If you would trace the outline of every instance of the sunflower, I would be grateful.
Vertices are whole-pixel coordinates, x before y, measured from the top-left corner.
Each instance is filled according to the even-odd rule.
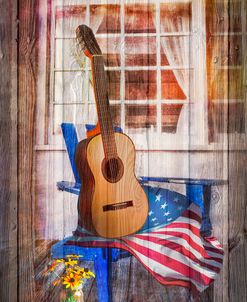
[[[65,261],[65,265],[68,266],[72,266],[72,267],[76,265],[77,263],[78,265],[78,261],[76,260],[74,260],[70,258],[69,259]]]
[[[81,281],[78,275],[77,275],[73,273],[69,273],[69,275],[65,276],[63,279],[63,284],[66,285],[66,288],[71,288],[73,290],[77,288],[81,283]]]
[[[81,277],[86,278],[95,277],[94,273],[89,270],[86,268],[82,268],[78,266],[76,266],[73,271],[74,272],[80,275]]]

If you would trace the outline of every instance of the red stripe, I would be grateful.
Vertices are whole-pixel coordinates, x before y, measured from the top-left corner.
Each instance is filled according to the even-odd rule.
[[[220,254],[224,254],[220,249],[220,251],[216,248],[204,246],[205,249],[204,249],[194,241],[193,240],[189,235],[181,232],[167,231],[162,231],[158,232],[155,232],[155,234],[161,234],[174,236],[182,238],[185,240],[197,251],[206,259],[208,259],[216,261],[216,262],[221,264],[222,263],[222,259],[221,259],[208,255],[205,250],[207,250]],[[74,233],[74,235],[79,237],[82,238],[86,238],[88,237],[89,244],[88,247],[92,246],[91,242],[95,241],[91,239],[90,239],[89,235],[86,233],[79,232],[77,229]],[[142,234],[137,234],[133,236],[135,236],[140,235]]]
[[[199,223],[201,224],[202,221],[201,217],[194,212],[190,210],[185,210],[182,214],[181,216],[187,218],[195,220]]]
[[[201,257],[207,258],[208,256],[205,252],[205,251],[202,246],[201,246],[194,241],[188,234],[180,232],[172,231],[164,231],[160,232],[155,232],[155,234],[160,234],[167,235],[175,237],[178,237],[183,239],[187,241],[189,245],[190,245],[198,252],[203,256]],[[152,234],[153,233],[150,233],[150,237]],[[136,236],[140,234],[135,235]]]
[[[105,244],[105,242],[101,242],[101,245],[97,247],[105,248],[110,247],[114,248],[118,248],[126,250],[135,256],[136,259],[148,270],[150,274],[154,276],[155,279],[159,282],[164,285],[179,286],[184,286],[194,291],[198,291],[198,290],[194,284],[188,279],[189,280],[183,280],[179,279],[179,273],[178,275],[178,279],[167,277],[162,276],[154,272],[151,268],[144,264],[140,258],[133,250],[126,246],[121,244],[120,242],[115,242],[111,245]],[[79,242],[69,241],[65,244],[71,245],[75,245],[83,247],[87,247],[87,245],[85,245],[85,242]]]
[[[204,245],[205,250],[209,251],[222,255],[224,255],[224,251],[221,250],[213,247],[209,247],[205,245],[205,247]]]
[[[199,283],[207,285],[211,282],[212,279],[195,270],[189,266],[188,266],[177,260],[168,256],[162,254],[156,251],[152,250],[133,242],[129,240],[123,240],[128,243],[131,247],[147,257],[152,259],[163,265],[168,267],[191,279],[192,279]]]
[[[200,238],[201,237],[200,233],[200,229],[195,227],[192,225],[188,223],[178,222],[174,222],[170,224],[165,226],[166,227],[161,228],[160,231],[155,231],[156,235],[157,234],[161,232],[163,231],[161,230],[166,230],[168,228],[178,228],[190,230],[192,231],[192,233]]]
[[[177,243],[169,241],[170,240],[155,238],[157,237],[149,237],[140,235],[136,236],[138,235],[134,236],[137,237],[143,240],[145,240],[149,242],[152,242],[159,245],[164,246],[175,251],[179,253],[183,256],[185,256],[189,258],[193,261],[199,264],[200,264],[200,266],[204,267],[216,272],[219,272],[220,269],[219,268],[209,264],[201,261],[189,250],[183,246]],[[205,256],[208,256],[206,253]],[[204,257],[205,259],[207,258],[205,257]]]

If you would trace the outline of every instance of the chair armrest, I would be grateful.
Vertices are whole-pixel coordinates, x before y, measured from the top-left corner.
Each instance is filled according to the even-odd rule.
[[[57,186],[58,190],[64,191],[77,195],[79,195],[80,191],[81,185],[80,183],[69,182],[65,181],[59,181],[61,182],[57,182]]]
[[[228,184],[226,180],[210,179],[202,179],[186,178],[166,177],[155,177],[141,176],[139,179],[141,183],[154,182],[163,182],[168,183],[185,184],[197,185],[212,186]]]

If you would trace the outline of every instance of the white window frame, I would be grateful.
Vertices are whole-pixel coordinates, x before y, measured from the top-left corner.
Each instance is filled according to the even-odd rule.
[[[169,100],[161,100],[161,70],[166,69],[172,70],[174,66],[160,66],[160,26],[157,26],[160,21],[160,3],[187,3],[190,1],[182,0],[151,0],[147,1],[135,0],[128,0],[128,2],[123,0],[115,1],[92,0],[70,1],[58,0],[52,2],[56,5],[80,4],[87,6],[86,17],[86,24],[89,24],[90,12],[89,7],[93,4],[121,4],[121,43],[123,43],[121,50],[121,65],[119,69],[121,71],[120,94],[121,101],[112,103],[121,103],[121,126],[125,132],[132,138],[137,150],[179,150],[202,149],[208,148],[207,86],[206,75],[206,35],[205,12],[205,0],[191,0],[192,15],[191,26],[191,39],[193,46],[190,52],[193,59],[194,77],[194,81],[199,82],[193,85],[194,90],[191,94],[191,98],[189,102],[180,100],[176,102]],[[157,128],[145,128],[145,132],[136,130],[132,131],[125,128],[124,104],[151,104],[151,102],[138,100],[133,102],[124,100],[125,83],[124,72],[124,22],[124,4],[141,3],[156,4],[156,34],[152,34],[157,36],[156,41],[158,49],[157,54],[157,101],[153,104],[157,104]],[[165,103],[173,104],[184,103],[183,111],[187,105],[189,116],[188,127],[187,131],[177,132],[173,134],[165,133],[161,131],[161,104]],[[53,89],[51,89],[50,100],[50,110],[49,139],[49,145],[62,145],[62,135],[56,135],[53,130],[54,116],[54,108]],[[51,45],[51,88],[54,84],[54,75],[55,67],[54,63],[55,49],[54,44]],[[55,42],[55,17],[53,14],[51,29],[51,43]],[[109,70],[116,70],[116,67],[108,67]],[[108,34],[99,34],[98,37],[106,36]],[[137,70],[138,66],[128,68]],[[181,110],[180,117],[183,114]],[[55,12],[54,6],[52,11]],[[111,34],[115,36],[118,34]]]

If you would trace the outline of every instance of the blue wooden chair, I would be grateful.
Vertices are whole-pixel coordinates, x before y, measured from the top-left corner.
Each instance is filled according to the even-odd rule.
[[[51,254],[53,258],[65,258],[66,255],[73,254],[80,255],[84,261],[93,261],[95,271],[98,296],[98,300],[102,302],[111,301],[111,263],[119,259],[130,255],[128,252],[114,248],[90,248],[65,245],[66,239],[52,245]],[[140,176],[140,181],[145,187],[149,182],[170,183],[186,184],[186,198],[193,201],[200,206],[202,214],[202,221],[201,232],[203,236],[211,236],[212,226],[210,220],[209,214],[211,195],[212,186],[223,185],[226,181],[202,179],[151,177]],[[74,194],[79,195],[81,183],[74,161],[74,156],[78,140],[76,129],[74,124],[64,123],[61,126],[70,162],[75,179],[75,183],[64,181],[57,182],[58,189],[64,191]],[[88,130],[92,129],[93,125],[86,125],[86,129]],[[182,195],[174,192],[173,194],[178,194],[177,196],[181,198]],[[116,128],[115,131],[121,131],[121,128]]]

